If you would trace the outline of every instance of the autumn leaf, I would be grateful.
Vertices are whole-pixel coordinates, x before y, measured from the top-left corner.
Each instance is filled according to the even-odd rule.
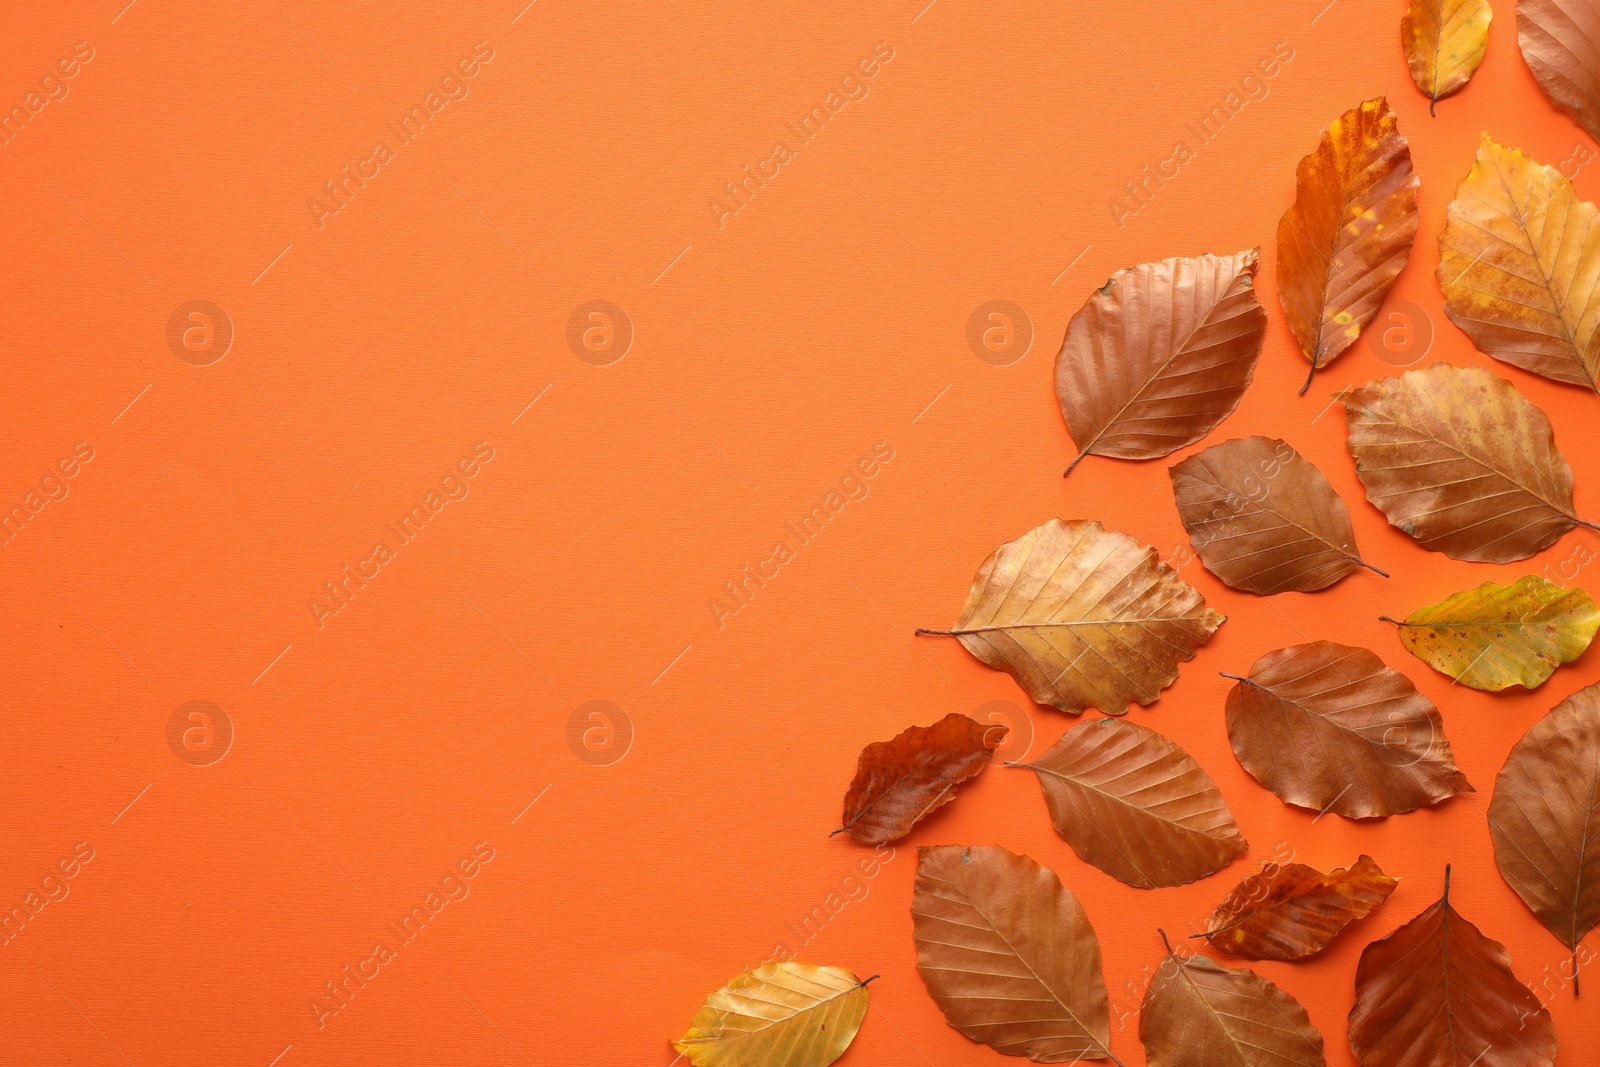
[[[1286,803],[1354,819],[1381,817],[1406,812],[1475,790],[1455,764],[1439,711],[1408,679],[1367,649],[1320,641],[1271,651],[1256,661],[1247,677],[1225,674],[1237,683],[1228,695],[1226,717],[1230,744],[1244,769]]]
[[[1324,873],[1302,863],[1273,864],[1241,881],[1209,917],[1206,933],[1191,936],[1204,937],[1214,948],[1258,960],[1298,960],[1321,951],[1351,922],[1364,917],[1385,901],[1399,882],[1385,874],[1370,857],[1362,854],[1354,865]]]
[[[1544,377],[1600,391],[1600,290],[1600,234],[1596,205],[1579,200],[1572,184],[1555,168],[1538,164],[1522,152],[1502,146],[1484,134],[1473,166],[1447,209],[1447,224],[1441,235],[1438,279],[1445,296],[1447,316],[1486,354]]]
[[[1318,148],[1301,160],[1296,170],[1297,200],[1281,218],[1277,233],[1279,297],[1290,327],[1314,373],[1352,344],[1374,316],[1408,259],[1419,224],[1416,203],[1419,180],[1412,167],[1408,141],[1398,132],[1397,119],[1381,96],[1345,113],[1322,131]],[[1308,374],[1302,396],[1312,380]]]
[[[834,833],[846,832],[857,842],[876,845],[904,837],[921,817],[954,799],[956,785],[982,772],[1008,731],[1005,726],[986,726],[960,713],[951,713],[931,727],[911,726],[889,741],[869,743],[860,753],[856,775],[844,799],[843,827]]]
[[[1578,994],[1578,943],[1600,920],[1600,686],[1592,685],[1568,697],[1532,725],[1513,748],[1499,774],[1487,817],[1498,866],[1503,876],[1543,924],[1572,952],[1574,995]]]
[[[1107,530],[1095,521],[1053,519],[993,552],[978,570],[953,631],[918,629],[916,633],[956,636],[968,651],[991,667],[1011,673],[1034,701],[1076,714],[1091,706],[1109,714],[1125,714],[1132,700],[1148,706],[1177,678],[1179,660],[1188,660],[1226,618],[1205,606],[1204,597],[1156,558],[1155,550],[1126,534]]]
[[[1448,866],[1443,897],[1399,929],[1365,948],[1357,968],[1354,1005],[1349,1016],[1349,1042],[1362,1067],[1550,1067],[1556,1050],[1556,1031],[1548,1011],[1510,969],[1510,957],[1501,943],[1489,938],[1450,905]]]
[[[1286,591],[1310,592],[1330,585],[1361,566],[1388,576],[1358,556],[1348,511],[1323,474],[1282,440],[1256,436],[1216,444],[1172,466],[1170,473],[1181,520],[1204,566],[1230,587],[1264,596]]]
[[[1233,411],[1251,380],[1268,320],[1252,286],[1259,252],[1248,250],[1232,255],[1173,258],[1117,271],[1071,319],[1056,364],[1056,391],[1061,408],[1079,452],[1066,473],[1089,454],[1131,459],[1157,458],[1201,439]]]
[[[825,1067],[839,1058],[852,1042],[866,1013],[868,1001],[867,981],[860,981],[847,969],[794,962],[777,962],[739,976],[709,996],[696,1013],[686,1034],[673,1045],[695,1067],[745,1067],[756,1064],[783,1063],[798,1067]]]
[[[1557,0],[1517,0],[1516,7],[1519,47],[1536,80],[1548,97],[1571,115],[1595,140],[1600,140],[1600,44],[1600,11],[1592,3]]]
[[[1411,0],[1401,20],[1401,40],[1413,80],[1420,90],[1430,98],[1430,114],[1434,114],[1434,103],[1440,98],[1453,94],[1466,84],[1483,60],[1492,16],[1489,0]]]
[[[1324,1067],[1323,1039],[1300,1003],[1272,982],[1248,969],[1229,969],[1202,955],[1178,956],[1161,931],[1168,955],[1146,988],[1139,1019],[1139,1033],[1149,1067]]]
[[[954,1029],[1007,1055],[1025,1056],[1037,1062],[1068,1062],[1084,1059],[1116,1059],[1109,1047],[1109,1002],[1103,977],[1099,942],[1079,902],[1051,870],[999,846],[948,846],[920,847],[912,907],[917,966],[931,996]]]
[[[1151,888],[1185,884],[1215,872],[1249,849],[1215,783],[1187,752],[1159,733],[1126,720],[1098,719],[1078,723],[1036,760],[1025,765],[1037,774],[1054,827],[1085,862],[1134,887]]]
[[[1600,609],[1583,589],[1565,589],[1539,576],[1526,576],[1510,586],[1486,582],[1475,589],[1459,592],[1436,604],[1420,608],[1402,621],[1381,615],[1380,619],[1397,624],[1401,641],[1412,654],[1455,681],[1476,689],[1498,691],[1518,683],[1531,690],[1546,681],[1558,666],[1578,658],[1590,644],[1600,626]]]
[[[1555,542],[1576,525],[1594,526],[1574,514],[1571,468],[1557,448],[1549,419],[1505,380],[1484,369],[1435,363],[1432,367],[1373,382],[1343,394],[1348,427],[1348,444],[1369,501],[1394,525],[1429,549],[1465,561],[1504,563],[1526,558]]]

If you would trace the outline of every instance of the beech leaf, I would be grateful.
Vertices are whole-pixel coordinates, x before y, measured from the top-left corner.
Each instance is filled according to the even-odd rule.
[[[1168,955],[1146,988],[1138,1025],[1148,1067],[1316,1067],[1324,1067],[1323,1039],[1298,1001],[1266,978],[1248,969],[1229,969],[1202,955],[1178,957],[1161,931]]]
[[[1516,0],[1516,10],[1519,47],[1537,82],[1551,100],[1568,113],[1596,140],[1600,140],[1600,57],[1600,10],[1586,0]]]
[[[793,1067],[825,1067],[839,1058],[853,1041],[869,1005],[867,983],[844,968],[791,962],[766,963],[760,969],[740,975],[708,997],[692,1019],[689,1031],[673,1045],[694,1067],[746,1067],[753,1064],[787,1064]]]
[[[1109,1001],[1103,976],[1099,941],[1076,896],[1062,885],[1055,873],[1032,859],[997,846],[951,846],[921,847],[911,908],[918,967],[931,996],[954,1029],[1007,1055],[1024,1056],[1038,1062],[1068,1062],[1084,1059],[1116,1059],[1109,1049]]]
[[[1437,276],[1445,296],[1447,316],[1486,354],[1535,374],[1600,391],[1600,289],[1600,228],[1595,205],[1578,199],[1574,186],[1556,168],[1540,165],[1519,150],[1503,147],[1484,133],[1474,164],[1447,209],[1447,224],[1440,237],[1440,259]]]
[[[856,775],[844,798],[843,827],[834,833],[846,832],[857,842],[876,845],[904,837],[921,817],[954,799],[956,785],[982,772],[1008,731],[1005,726],[987,726],[962,714],[952,713],[930,727],[911,726],[889,741],[869,743],[860,753]]]
[[[1230,744],[1244,769],[1286,803],[1359,820],[1402,813],[1475,790],[1455,764],[1439,710],[1405,677],[1367,649],[1319,640],[1270,652],[1255,661],[1247,678],[1224,674],[1237,682],[1228,695],[1226,717]]]
[[[1189,754],[1163,735],[1128,720],[1098,719],[1078,724],[1028,766],[1038,777],[1054,827],[1081,858],[1122,882],[1142,889],[1178,885],[1212,874],[1249,849],[1215,783]]]
[[[1572,472],[1556,445],[1549,418],[1506,381],[1483,368],[1439,364],[1370,383],[1343,395],[1348,427],[1348,444],[1369,501],[1394,525],[1429,549],[1462,561],[1502,563],[1523,559],[1554,543],[1576,525],[1596,528],[1574,514]]]
[[[1485,935],[1449,904],[1449,869],[1447,865],[1443,897],[1393,933],[1366,946],[1356,973],[1355,1002],[1349,1016],[1349,1042],[1362,1067],[1550,1067],[1556,1051],[1556,1031],[1550,1015],[1530,989],[1514,976],[1505,946]]]
[[[1401,22],[1401,41],[1413,80],[1420,90],[1430,98],[1430,114],[1434,114],[1434,104],[1438,99],[1455,93],[1467,83],[1483,59],[1487,44],[1492,12],[1488,0],[1410,0]]]
[[[956,636],[964,647],[985,664],[1011,673],[1034,701],[1075,714],[1093,706],[1108,714],[1125,714],[1132,700],[1148,706],[1177,678],[1179,660],[1188,660],[1226,618],[1205,606],[1205,598],[1156,557],[1155,550],[1124,533],[1107,530],[1095,521],[1053,519],[991,553],[978,570],[953,631],[918,629],[916,633]]]
[[[1504,878],[1550,932],[1572,951],[1574,996],[1578,994],[1578,943],[1600,920],[1600,687],[1592,685],[1568,697],[1532,725],[1513,748],[1499,774],[1487,817],[1498,866]]]
[[[1303,864],[1272,865],[1242,880],[1209,917],[1206,933],[1191,936],[1204,937],[1214,948],[1258,960],[1298,960],[1321,951],[1351,922],[1364,917],[1386,900],[1399,882],[1385,874],[1370,856],[1361,855],[1354,865],[1324,873]]]
[[[1174,465],[1170,471],[1179,515],[1204,566],[1230,587],[1264,596],[1287,591],[1309,592],[1329,586],[1360,566],[1387,575],[1358,556],[1348,511],[1323,474],[1284,441],[1258,436],[1216,444]]]
[[[1455,593],[1436,604],[1417,609],[1402,621],[1380,615],[1382,620],[1397,624],[1400,640],[1411,653],[1456,682],[1477,689],[1497,692],[1517,683],[1531,690],[1546,681],[1558,666],[1578,658],[1590,644],[1600,626],[1600,609],[1586,592],[1577,588],[1565,589],[1539,576],[1526,576],[1509,586],[1486,582],[1475,589]]]
[[[1263,341],[1267,317],[1252,285],[1259,252],[1250,249],[1232,255],[1171,258],[1118,271],[1072,316],[1056,364],[1056,393],[1078,452],[1067,473],[1089,454],[1131,459],[1158,458],[1201,439],[1233,411],[1250,382]]]
[[[1277,232],[1279,297],[1289,325],[1312,369],[1300,394],[1310,387],[1311,376],[1351,345],[1374,316],[1409,257],[1419,223],[1416,204],[1419,180],[1413,169],[1408,142],[1398,131],[1397,119],[1382,96],[1348,111],[1323,129],[1317,149],[1301,160],[1296,171],[1296,201],[1282,217]]]

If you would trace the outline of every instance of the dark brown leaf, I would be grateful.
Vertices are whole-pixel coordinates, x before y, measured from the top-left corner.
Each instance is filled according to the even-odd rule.
[[[1364,917],[1385,900],[1398,884],[1368,856],[1362,855],[1354,865],[1324,873],[1304,864],[1270,865],[1241,881],[1209,918],[1205,937],[1213,947],[1252,959],[1297,960],[1321,951],[1351,922]]]

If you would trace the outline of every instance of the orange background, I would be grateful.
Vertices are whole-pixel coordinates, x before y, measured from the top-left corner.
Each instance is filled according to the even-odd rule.
[[[1081,898],[1102,939],[1119,1057],[1138,1064],[1137,998],[1160,953],[1155,927],[1188,934],[1240,877],[1286,852],[1324,869],[1369,853],[1404,882],[1387,904],[1310,963],[1254,965],[1303,1001],[1337,1065],[1351,1062],[1344,1026],[1358,952],[1437,898],[1444,863],[1455,863],[1453,899],[1538,984],[1567,957],[1496,873],[1483,813],[1504,755],[1531,721],[1600,674],[1593,651],[1533,693],[1491,696],[1455,687],[1404,652],[1379,612],[1399,615],[1480,581],[1559,571],[1586,533],[1512,567],[1461,564],[1422,550],[1363,502],[1330,393],[1395,369],[1360,342],[1296,398],[1305,370],[1276,304],[1274,234],[1300,159],[1326,123],[1368,97],[1388,95],[1421,173],[1422,234],[1390,301],[1434,332],[1431,359],[1490,366],[1550,413],[1576,475],[1579,512],[1600,516],[1594,397],[1487,360],[1441,314],[1436,235],[1483,130],[1553,165],[1592,145],[1534,86],[1501,0],[1483,68],[1432,120],[1401,59],[1395,0],[1243,5],[925,2],[730,5],[684,0],[605,5],[516,0],[468,5],[102,0],[9,6],[0,99],[8,109],[82,39],[96,54],[0,153],[0,207],[6,226],[3,508],[15,507],[79,440],[96,456],[1,552],[5,715],[0,907],[17,907],[79,840],[96,856],[0,953],[4,1064],[673,1064],[671,1048],[705,994],[787,942],[803,958],[882,975],[847,1065],[999,1064],[945,1024],[915,972],[908,909],[918,843],[999,843],[1048,863]],[[1051,516],[1097,518],[1172,555],[1185,545],[1165,468],[1091,458],[1063,482],[1073,450],[1051,392],[1052,359],[1069,317],[1112,270],[1146,260],[1257,246],[1270,327],[1253,388],[1214,436],[1281,435],[1326,472],[1352,509],[1362,553],[1395,577],[1359,572],[1325,593],[1260,599],[1228,591],[1191,559],[1180,572],[1230,618],[1156,705],[1131,714],[1185,746],[1219,783],[1252,847],[1248,858],[1195,885],[1151,892],[1127,888],[1081,862],[1051,830],[1032,774],[994,767],[896,846],[893,859],[803,948],[786,928],[823,902],[868,850],[829,836],[862,745],[1021,692],[947,639],[910,637],[914,626],[949,626],[984,555]],[[1317,637],[1372,647],[1437,702],[1475,795],[1369,825],[1288,808],[1242,772],[1223,731],[1224,678],[1272,648]],[[896,458],[742,610],[719,627],[707,605],[882,440]],[[482,440],[496,458],[342,610],[321,625],[307,605]],[[1118,227],[1107,205],[1281,41],[1295,57],[1145,208]],[[321,1030],[308,1004],[482,840],[495,858]],[[308,205],[482,40],[495,58],[322,229]],[[636,334],[625,359],[601,368],[568,350],[567,318],[593,298],[624,306]],[[195,367],[167,347],[167,317],[192,298],[224,307],[237,335],[222,361]],[[221,705],[237,734],[221,762],[193,767],[167,746],[168,718],[195,698]],[[997,298],[1026,309],[1035,341],[1020,362],[991,366],[967,347],[968,316]],[[632,724],[632,747],[607,767],[579,759],[567,722],[587,700],[614,701]],[[785,131],[882,40],[894,55],[810,145]],[[706,202],[782,138],[796,155],[721,229]],[[1600,1054],[1600,1026],[1557,978],[1545,986],[1567,1065]],[[1074,720],[1031,706],[1015,723],[1040,752]],[[1600,166],[1576,173],[1581,195],[1600,197]]]

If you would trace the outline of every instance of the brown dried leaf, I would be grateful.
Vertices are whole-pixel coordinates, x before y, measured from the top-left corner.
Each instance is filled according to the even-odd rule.
[[[1140,1011],[1139,1032],[1149,1067],[1325,1067],[1322,1037],[1299,1002],[1269,980],[1248,969],[1231,970],[1202,955],[1179,957],[1161,932],[1168,954],[1147,987]]]
[[[1505,380],[1484,369],[1435,363],[1432,367],[1373,382],[1343,395],[1348,425],[1348,445],[1370,502],[1385,514],[1389,522],[1430,549],[1460,560],[1501,563],[1527,558],[1553,543],[1576,525],[1594,526],[1574,515],[1572,469],[1557,448],[1549,418]]]
[[[1475,790],[1455,764],[1438,709],[1408,679],[1367,649],[1319,641],[1269,652],[1254,663],[1248,678],[1224,674],[1238,682],[1228,695],[1226,717],[1231,746],[1244,769],[1286,803],[1352,818],[1371,818],[1406,812]]]
[[[1257,249],[1230,255],[1173,258],[1118,271],[1072,316],[1056,364],[1056,395],[1079,453],[1067,472],[1090,453],[1130,459],[1157,458],[1201,439],[1233,411],[1251,380],[1268,320],[1252,286],[1259,259]]]
[[[1519,47],[1536,80],[1550,99],[1567,112],[1596,140],[1600,140],[1600,47],[1600,10],[1589,0],[1517,0],[1516,9]]]
[[[1035,761],[1025,765],[1037,773],[1054,827],[1080,857],[1115,878],[1135,887],[1152,888],[1183,884],[1212,874],[1249,849],[1215,783],[1189,754],[1161,734],[1127,720],[1099,719],[1078,723]]]
[[[1349,1016],[1349,1042],[1363,1067],[1551,1067],[1556,1050],[1556,1031],[1548,1011],[1510,969],[1510,957],[1502,944],[1486,936],[1449,904],[1449,867],[1442,898],[1393,933],[1366,946],[1357,969],[1354,1005]]]
[[[1513,748],[1499,774],[1487,817],[1498,866],[1503,876],[1543,924],[1572,952],[1574,995],[1577,991],[1578,943],[1600,920],[1600,686],[1591,685],[1557,704],[1546,716],[1535,722]]]
[[[1005,726],[986,726],[960,713],[952,713],[930,727],[911,726],[889,741],[869,743],[860,753],[856,775],[844,798],[843,827],[833,833],[847,832],[855,841],[876,845],[904,837],[921,817],[954,799],[956,785],[982,772],[1008,731]]]
[[[1216,444],[1174,465],[1169,471],[1181,520],[1204,566],[1230,587],[1264,596],[1287,591],[1312,592],[1332,584],[1362,565],[1387,577],[1385,573],[1358,557],[1348,511],[1323,474],[1282,440],[1256,436]]]
[[[920,847],[912,909],[918,968],[931,996],[957,1031],[1000,1052],[1043,1062],[1069,1062],[1081,1059],[1115,1059],[1109,1048],[1109,1002],[1102,972],[1100,944],[1078,900],[1049,868],[997,846],[953,846]]]
[[[1457,91],[1466,84],[1482,61],[1486,48],[1492,13],[1488,0],[1411,0],[1401,20],[1401,40],[1413,80],[1421,91],[1430,97],[1430,114],[1434,113],[1434,102]]]
[[[1503,147],[1484,133],[1474,164],[1447,209],[1447,225],[1440,237],[1440,259],[1437,276],[1446,299],[1446,314],[1486,354],[1539,375],[1600,391],[1600,290],[1600,233],[1595,205],[1579,200],[1572,184],[1556,168],[1540,165],[1520,151]]]
[[[1296,201],[1280,220],[1277,235],[1279,296],[1288,322],[1313,373],[1351,345],[1375,315],[1408,259],[1419,224],[1416,202],[1419,180],[1412,167],[1408,141],[1398,133],[1396,116],[1381,96],[1345,113],[1322,131],[1318,147],[1298,164]]]
[[[1353,866],[1323,873],[1299,862],[1281,866],[1273,864],[1241,881],[1209,918],[1204,936],[1213,947],[1253,959],[1293,961],[1321,951],[1351,922],[1363,917],[1384,902],[1399,882],[1385,874],[1370,856],[1361,855]]]
[[[1131,701],[1148,706],[1177,678],[1179,660],[1188,660],[1226,618],[1205,606],[1204,597],[1157,559],[1155,550],[1126,534],[1107,530],[1095,521],[1053,519],[991,553],[979,569],[953,631],[918,629],[919,634],[955,635],[969,652],[990,666],[1011,673],[1034,700],[1076,714],[1091,706],[1109,714],[1125,714]]]

